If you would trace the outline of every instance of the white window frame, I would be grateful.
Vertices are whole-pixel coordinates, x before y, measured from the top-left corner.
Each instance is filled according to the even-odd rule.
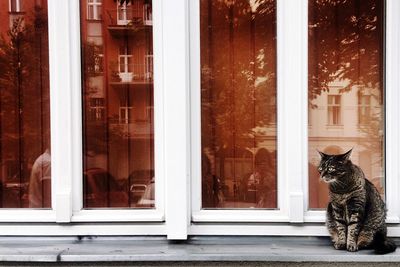
[[[165,152],[164,133],[164,115],[162,112],[164,104],[162,89],[162,80],[163,45],[161,36],[162,32],[161,15],[162,8],[160,0],[153,0],[154,9],[157,15],[153,25],[154,53],[158,59],[154,63],[154,70],[155,74],[154,81],[154,102],[157,107],[154,111],[154,119],[155,123],[154,127],[155,167],[155,175],[156,179],[155,188],[156,192],[155,209],[82,209],[83,205],[82,200],[82,151],[81,147],[82,139],[81,112],[76,112],[71,115],[74,132],[73,139],[76,143],[73,146],[79,151],[75,151],[74,165],[73,182],[72,186],[73,201],[70,222],[148,222],[157,223],[154,225],[143,225],[144,229],[149,228],[160,227],[165,219],[164,194],[165,181],[164,174],[164,156]],[[82,109],[79,102],[81,98],[81,75],[80,68],[72,68],[71,70],[74,83],[73,89],[75,93],[72,102],[78,111]],[[75,12],[71,8],[71,12],[74,16],[74,23],[76,31],[71,33],[71,41],[79,47],[80,39],[80,25],[79,16],[75,17]],[[80,62],[80,56],[79,49],[75,48],[71,50],[75,62]],[[80,4],[78,0],[74,0],[75,6]],[[161,231],[165,234],[165,229]]]
[[[82,129],[82,112],[80,32],[80,0],[61,1],[55,0],[48,0],[48,7],[50,74],[50,102],[52,162],[52,209],[0,209],[0,222],[9,223],[0,225],[0,234],[5,235],[153,235],[166,235],[165,210],[165,193],[166,170],[164,157],[166,153],[165,136],[168,132],[163,125],[167,117],[164,107],[163,84],[163,52],[165,45],[162,36],[162,9],[162,0],[153,0],[154,19],[153,23],[154,75],[154,132],[156,191],[155,209],[82,209],[83,203]],[[176,131],[172,128],[170,132]],[[36,224],[26,224],[27,222]]]
[[[118,74],[122,82],[132,82],[135,74],[134,72],[133,55],[128,53],[128,47],[124,47],[124,50],[122,55],[120,50],[119,52],[118,59],[118,69],[119,73]],[[131,63],[129,65],[129,59],[131,59]]]
[[[82,210],[82,116],[79,0],[64,1],[48,0],[49,20],[52,168],[52,210],[28,210],[0,209],[0,235],[166,235],[168,239],[186,239],[188,235],[304,235],[318,236],[328,234],[324,225],[325,212],[308,210],[308,176],[307,137],[308,131],[307,114],[308,110],[307,81],[307,23],[307,0],[277,0],[277,56],[278,117],[277,126],[278,144],[279,210],[224,210],[215,212],[200,209],[200,110],[200,91],[199,1],[174,0],[173,4],[160,0],[153,0],[155,151],[156,192],[156,209],[142,210]],[[400,229],[395,224],[400,222],[400,185],[399,181],[400,169],[400,124],[398,120],[400,97],[398,90],[400,86],[400,53],[398,49],[400,45],[400,2],[396,0],[387,0],[386,19],[385,81],[386,95],[386,194],[388,211],[389,235],[400,236]]]
[[[278,193],[278,209],[274,210],[201,210],[201,164],[200,85],[200,52],[199,1],[191,1],[191,75],[192,111],[192,177],[193,181],[192,188],[192,219],[196,222],[284,222],[298,223],[303,222],[303,215],[305,207],[304,202],[303,181],[299,179],[289,179],[289,177],[301,177],[306,174],[305,163],[301,153],[305,147],[307,124],[307,104],[307,92],[301,88],[307,88],[306,72],[307,66],[303,55],[307,53],[307,2],[303,1],[297,1],[277,0],[277,111],[277,143],[278,181],[277,185]],[[290,76],[291,80],[284,78]]]

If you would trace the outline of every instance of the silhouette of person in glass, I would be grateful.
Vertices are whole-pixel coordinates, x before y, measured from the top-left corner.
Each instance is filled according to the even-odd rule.
[[[29,208],[51,208],[51,158],[50,149],[48,148],[36,159],[32,167],[29,186]]]

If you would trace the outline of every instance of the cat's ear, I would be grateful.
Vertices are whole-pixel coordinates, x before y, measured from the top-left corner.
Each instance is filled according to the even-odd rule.
[[[353,148],[351,149],[347,152],[341,155],[341,158],[344,160],[349,160],[350,156],[352,152]]]
[[[328,155],[318,150],[317,151],[321,157],[321,159],[323,159],[328,157]]]

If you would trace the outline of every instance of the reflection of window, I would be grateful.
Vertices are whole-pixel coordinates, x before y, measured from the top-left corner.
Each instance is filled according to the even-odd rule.
[[[133,107],[131,106],[120,106],[119,109],[119,123],[123,124],[127,124],[132,122],[131,113],[133,109]]]
[[[130,1],[129,3],[123,2],[125,3],[121,4],[117,0],[118,4],[118,15],[117,13],[118,19],[118,25],[125,25],[131,21],[132,19],[132,10]]]
[[[86,0],[88,1],[87,4],[88,4],[87,9],[87,19],[90,20],[100,20],[102,19],[101,8],[102,4],[102,0]]]
[[[154,107],[152,106],[147,106],[146,109],[145,115],[145,119],[143,120],[148,121],[152,120],[154,112]]]
[[[328,124],[331,125],[340,125],[341,123],[341,96],[339,95],[328,95]]]
[[[133,58],[131,50],[126,46],[122,46],[119,50],[118,63],[118,68],[119,76],[121,80],[121,82],[132,82],[134,74],[133,66],[132,62]]]
[[[145,55],[145,79],[147,80],[151,80],[153,77],[153,55]]]
[[[103,73],[103,58],[104,58],[103,54],[99,54],[95,57],[95,61],[94,64],[95,62],[94,69],[95,73]]]
[[[102,74],[103,72],[103,59],[104,57],[103,52],[103,48],[101,45],[91,44],[93,43],[88,43],[85,52],[86,60],[85,58],[87,69],[87,74],[96,76],[94,75]]]
[[[363,124],[367,124],[370,122],[371,108],[371,96],[369,95],[365,95],[360,92],[359,91],[358,98],[358,122],[361,126]]]
[[[104,120],[105,116],[105,111],[104,98],[91,98],[89,101],[89,119],[95,121],[100,121]]]
[[[147,25],[152,25],[152,9],[150,4],[145,4],[143,8],[144,16],[144,24]]]
[[[125,46],[121,47],[120,46],[119,55],[119,72],[122,73],[132,73],[133,71],[132,60],[132,56],[131,52],[129,48]]]
[[[20,12],[22,11],[21,2],[20,0],[9,0],[9,11],[12,12]]]

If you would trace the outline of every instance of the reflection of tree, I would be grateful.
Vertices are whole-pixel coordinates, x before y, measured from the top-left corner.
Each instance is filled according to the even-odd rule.
[[[356,84],[358,88],[366,87],[373,88],[381,88],[382,73],[383,19],[383,14],[384,0],[315,0],[310,4],[309,13],[309,51],[311,52],[309,58],[309,95],[310,99],[314,99],[324,91],[329,91],[329,83],[339,80],[347,80],[348,83],[344,90],[351,90]]]
[[[382,162],[384,118],[383,105],[384,94],[383,89],[383,56],[384,14],[384,0],[314,0],[309,2],[309,44],[308,91],[310,108],[317,108],[316,103],[327,104],[319,102],[324,98],[316,100],[324,92],[329,92],[331,86],[339,85],[344,87],[339,90],[343,97],[349,98],[348,104],[342,103],[356,112],[360,112],[360,101],[356,98],[365,94],[371,97],[370,108],[371,112],[360,120],[360,113],[358,123],[349,119],[344,120],[348,125],[344,125],[351,137],[356,139],[345,139],[344,143],[337,145],[355,146],[359,152],[363,151],[368,153],[371,159],[377,159],[381,162],[372,162],[382,169]],[[310,185],[317,182],[317,176],[310,175]],[[309,151],[316,155],[316,151]],[[344,118],[348,114],[342,114]],[[344,109],[345,113],[350,112]],[[320,207],[325,206],[319,203]]]
[[[342,80],[345,85],[341,92],[346,92],[352,90],[358,90],[358,95],[362,94],[367,90],[373,92],[371,96],[378,107],[383,104],[383,90],[382,86],[383,74],[383,24],[384,0],[315,0],[310,4],[309,13],[309,49],[310,53],[309,60],[309,99],[315,99],[324,91],[329,91],[329,84]],[[378,140],[382,138],[383,120],[381,106],[379,110],[372,113],[367,123],[360,125],[360,131],[370,139]],[[363,146],[372,151],[381,151],[381,142],[363,142]]]
[[[102,62],[103,49],[101,45],[97,45],[93,42],[84,42],[83,47],[84,55],[85,77],[92,77],[97,76],[102,73],[103,69]]]
[[[107,144],[105,141],[108,137],[106,114],[106,106],[104,106],[104,117],[98,118],[91,116],[92,108],[94,107],[92,101],[96,95],[104,99],[103,92],[104,89],[92,85],[92,79],[98,78],[103,79],[103,68],[102,55],[104,54],[102,46],[90,41],[82,40],[82,45],[84,80],[85,84],[83,92],[84,96],[84,112],[83,116],[84,120],[84,151],[90,151],[98,153],[105,153],[107,150]]]
[[[275,50],[276,34],[275,27],[275,1],[248,1],[244,0],[230,1],[210,1],[201,1],[202,17],[201,35],[202,45],[202,119],[203,131],[207,131],[207,135],[203,133],[203,145],[216,148],[254,147],[253,142],[259,131],[275,122],[276,109]]]
[[[275,0],[201,0],[200,4],[201,12],[201,65],[202,143],[203,151],[213,162],[212,174],[219,176],[227,188],[228,179],[230,187],[229,194],[237,202],[244,201],[247,195],[246,187],[250,176],[257,168],[255,161],[255,156],[258,149],[266,144],[261,144],[268,136],[271,140],[271,147],[275,146],[276,96],[276,12]],[[275,195],[263,187],[264,193],[269,194],[273,200]],[[272,180],[275,176],[275,167],[271,166]],[[268,200],[268,203],[263,203],[263,207],[268,207],[274,203]],[[273,182],[268,179],[267,183],[274,187]],[[204,169],[203,183],[207,178]],[[270,165],[274,162],[265,162]],[[256,194],[263,195],[262,191]],[[203,161],[208,160],[203,156]]]
[[[30,165],[49,145],[49,119],[49,92],[48,69],[48,48],[47,25],[47,14],[44,8],[35,6],[32,12],[25,16],[14,15],[12,24],[8,32],[0,36],[0,109],[1,149],[1,163],[12,162],[14,175],[22,182],[28,181],[30,173]],[[9,166],[3,165],[3,176]]]

